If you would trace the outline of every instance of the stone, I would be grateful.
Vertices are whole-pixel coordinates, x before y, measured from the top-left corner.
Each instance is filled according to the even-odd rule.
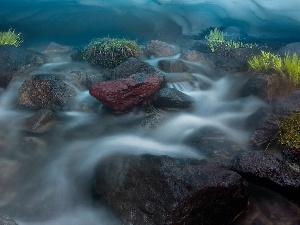
[[[267,76],[261,75],[253,75],[255,76],[251,76],[251,78],[247,80],[243,87],[241,91],[241,97],[255,96],[264,100],[267,100],[268,98],[267,87],[268,83],[266,77]]]
[[[192,62],[200,62],[205,60],[205,58],[204,54],[201,53],[194,50],[190,50],[185,52],[180,55],[180,59],[181,59]]]
[[[26,132],[27,131],[34,133],[44,133],[50,130],[52,130],[51,129],[55,123],[55,119],[54,114],[51,110],[45,109],[40,109],[42,110],[38,110],[34,115],[29,117],[24,120],[23,124],[23,128]]]
[[[132,57],[122,63],[112,70],[111,74],[107,77],[106,76],[107,80],[114,80],[122,78],[126,78],[130,76],[131,75],[139,73],[144,73],[149,74],[157,72],[155,68],[149,64],[145,62],[140,61],[137,59]]]
[[[284,57],[286,53],[289,53],[291,57],[294,53],[298,56],[299,59],[300,57],[300,42],[292,42],[294,43],[290,43],[280,48],[277,52],[277,54],[279,54]]]
[[[38,109],[48,108],[49,109],[62,109],[67,106],[70,101],[75,97],[76,93],[73,87],[66,83],[61,75],[51,74],[35,74],[27,78],[22,85],[19,90],[19,95],[18,97],[19,105],[31,108]]]
[[[168,156],[138,155],[120,154],[114,154],[102,159],[96,169],[94,188],[94,196],[99,200],[107,205],[121,220],[125,224],[198,224],[211,225],[228,224],[247,206],[248,192],[248,184],[236,173],[228,170],[219,165],[197,160],[172,158]]]
[[[62,45],[59,44],[54,42],[51,42],[43,51],[44,54],[55,53],[59,53],[68,52],[72,51],[72,48],[70,46]]]
[[[152,113],[148,115],[144,117],[144,118],[141,123],[141,126],[145,128],[154,128],[158,126],[164,119],[164,116],[160,113]]]
[[[288,164],[281,160],[280,160],[273,155],[264,151],[248,151],[240,154],[233,159],[230,164],[230,169],[238,173],[250,181],[255,183],[261,186],[265,186],[281,193],[295,200],[300,201],[300,174],[291,168]]]
[[[281,149],[281,154],[284,160],[293,164],[298,164],[296,165],[300,166],[300,150],[296,148],[292,148],[286,146]]]
[[[0,215],[0,225],[18,225],[13,219],[6,215],[2,215],[1,217]]]
[[[184,141],[184,143],[191,147],[197,150],[201,154],[205,154],[206,156],[224,164],[227,164],[236,155],[244,151],[243,147],[241,146],[228,135],[226,133],[215,127],[205,126],[191,133]]]
[[[150,56],[161,57],[166,57],[174,55],[176,53],[173,47],[170,45],[168,43],[157,40],[153,40],[149,43],[147,44],[144,51],[145,51],[146,55]]]
[[[180,60],[167,60],[163,59],[165,60],[160,60],[158,61],[158,65],[159,69],[160,69],[165,72],[171,73],[172,72],[177,73],[188,72],[189,70],[188,66],[182,61]]]
[[[163,82],[163,76],[158,73],[149,74],[139,73],[138,74],[134,74],[127,78],[110,81],[106,81],[97,83],[92,85],[89,89],[90,94],[110,109],[118,113],[130,111],[132,109],[140,103],[153,97],[160,88]]]
[[[300,91],[296,91],[276,101],[273,106],[273,112],[278,118],[282,119],[286,117],[290,116],[294,113],[300,109]]]
[[[6,87],[12,79],[14,75],[30,67],[41,64],[45,61],[45,57],[41,54],[24,48],[19,47],[9,46],[4,45],[0,47],[0,87]]]
[[[168,110],[174,110],[187,109],[192,107],[194,102],[192,98],[189,96],[185,94],[174,88],[169,88],[165,87],[165,88],[160,89],[158,93],[154,96],[153,101],[153,105],[156,107]]]

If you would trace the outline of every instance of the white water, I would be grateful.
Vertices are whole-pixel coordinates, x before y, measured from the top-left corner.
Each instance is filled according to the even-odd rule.
[[[202,159],[206,157],[192,148],[183,145],[183,140],[194,131],[207,125],[216,127],[230,135],[234,140],[242,145],[246,145],[248,134],[242,125],[246,118],[264,103],[255,98],[239,98],[231,96],[238,83],[233,75],[228,75],[216,80],[210,79],[210,74],[193,73],[194,80],[169,83],[168,86],[175,88],[191,96],[195,102],[193,110],[186,112],[177,112],[167,113],[165,121],[158,127],[149,131],[139,126],[145,114],[139,111],[133,111],[124,115],[112,115],[99,109],[93,112],[80,112],[72,111],[59,113],[57,125],[54,132],[36,137],[32,135],[22,133],[20,129],[22,119],[33,113],[22,109],[17,109],[15,104],[17,92],[20,83],[12,83],[0,97],[0,138],[1,142],[0,147],[7,148],[10,152],[4,151],[3,159],[0,163],[0,188],[1,192],[0,203],[2,213],[8,214],[16,220],[19,225],[81,225],[85,224],[94,225],[108,225],[118,223],[110,219],[109,214],[103,206],[95,205],[92,200],[91,189],[93,172],[96,165],[104,156],[117,152],[123,152],[135,154],[143,154],[166,155],[178,157],[188,157]],[[68,62],[57,62],[41,66],[37,72],[47,72],[56,71],[57,67]],[[76,101],[96,102],[87,92],[80,90]],[[25,138],[33,140],[35,144],[31,152],[25,152],[22,142]],[[209,84],[210,88],[201,91],[199,84],[202,80]],[[151,65],[156,65],[157,59],[148,60]]]

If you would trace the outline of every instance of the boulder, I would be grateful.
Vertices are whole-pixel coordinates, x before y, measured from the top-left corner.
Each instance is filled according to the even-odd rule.
[[[164,119],[164,116],[160,113],[155,112],[157,113],[152,113],[144,117],[144,118],[141,123],[141,126],[145,128],[154,128],[158,126]]]
[[[294,113],[300,109],[300,91],[296,91],[276,101],[273,106],[273,112],[277,117],[281,119],[292,115]]]
[[[45,57],[41,54],[24,48],[9,46],[3,45],[5,46],[0,46],[0,87],[6,87],[9,83],[15,74],[24,70],[32,66],[41,64],[45,61]]]
[[[170,45],[168,43],[157,40],[153,40],[149,43],[147,44],[144,50],[146,54],[146,55],[150,56],[161,57],[167,57],[176,54],[176,53],[173,47]]]
[[[23,128],[26,132],[27,131],[34,133],[44,133],[50,130],[53,126],[55,122],[55,119],[54,114],[51,110],[45,109],[40,109],[42,110],[38,110],[34,115],[29,117],[24,120],[23,124]]]
[[[18,96],[19,105],[32,108],[39,109],[45,108],[52,109],[62,109],[67,106],[70,101],[75,97],[76,93],[73,87],[67,84],[64,80],[62,76],[57,74],[35,74],[37,75],[32,75],[26,79],[22,85],[19,90],[19,98]]]
[[[154,96],[153,101],[153,106],[168,110],[173,110],[186,109],[192,107],[193,103],[193,99],[189,96],[185,94],[174,88],[169,88],[165,87],[165,88],[160,89],[158,93]]]
[[[196,224],[211,225],[228,224],[246,207],[248,195],[248,185],[237,173],[227,170],[221,166],[203,161],[188,159],[179,159],[166,156],[140,155],[130,155],[122,154],[109,156],[100,161],[95,173],[94,196],[98,199],[103,202],[116,213],[124,224]]]
[[[211,53],[211,50],[207,44],[204,40],[191,40],[189,41],[185,41],[180,44],[181,49],[184,51],[194,50],[203,53]]]
[[[295,53],[298,57],[299,59],[300,57],[300,42],[292,42],[294,43],[290,43],[286,45],[285,46],[280,48],[280,49],[276,52],[282,56],[285,56],[286,53],[288,53],[292,56]]]
[[[223,163],[226,164],[236,155],[245,150],[235,141],[228,135],[226,133],[215,127],[205,126],[191,133],[184,141],[184,143],[200,152],[200,154],[204,154],[208,157]]]
[[[134,74],[127,78],[109,81],[100,82],[92,85],[89,89],[90,94],[101,102],[106,106],[116,112],[126,112],[132,109],[137,105],[142,102],[149,99],[154,96],[156,92],[160,89],[163,81],[163,76],[158,73],[149,74],[139,73],[138,74]]]
[[[180,59],[181,59],[192,62],[199,62],[205,60],[205,58],[204,54],[201,53],[194,50],[188,50],[190,51],[186,51],[180,55]]]
[[[0,225],[18,225],[13,219],[6,215],[2,215],[1,217],[0,215]]]
[[[268,84],[266,76],[262,75],[253,75],[244,85],[241,91],[241,96],[243,97],[254,96],[259,98],[263,100],[267,100],[268,98],[267,88]]]
[[[182,61],[180,60],[167,60],[163,59],[165,60],[159,60],[158,62],[158,66],[162,71],[170,73],[170,72],[177,73],[188,72],[189,70],[188,66]]]
[[[237,156],[231,161],[230,165],[230,169],[237,172],[242,176],[258,185],[265,186],[280,192],[293,199],[299,201],[300,199],[300,180],[299,178],[300,174],[294,170],[287,164],[283,161],[280,160],[273,155],[264,151],[247,151]]]
[[[137,59],[133,57],[130,58],[122,63],[112,70],[111,74],[107,77],[106,76],[107,80],[114,80],[122,78],[126,78],[130,76],[131,75],[139,73],[144,73],[149,74],[157,72],[155,68],[149,64],[145,62],[140,61]]]
[[[290,163],[294,164],[298,164],[299,167],[300,165],[300,151],[299,149],[285,146],[281,149],[281,154],[284,160],[285,160]]]

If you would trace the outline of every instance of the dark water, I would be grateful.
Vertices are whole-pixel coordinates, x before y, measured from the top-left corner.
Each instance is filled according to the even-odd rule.
[[[53,130],[45,134],[34,135],[21,131],[22,120],[34,112],[16,107],[17,91],[23,80],[15,80],[0,94],[0,148],[2,156],[0,160],[0,204],[1,214],[7,214],[14,218],[20,225],[49,225],[116,224],[106,207],[94,203],[91,194],[91,188],[93,171],[99,159],[113,152],[130,152],[134,154],[146,153],[184,157],[191,157],[201,159],[206,157],[184,145],[183,140],[195,130],[210,125],[230,134],[233,140],[246,147],[249,134],[244,126],[246,118],[260,107],[266,104],[254,97],[240,99],[235,96],[236,89],[242,85],[243,79],[232,74],[221,74],[220,79],[210,79],[213,71],[204,69],[204,65],[192,63],[189,65],[198,69],[191,76],[193,80],[172,82],[167,85],[176,88],[192,97],[195,102],[195,108],[189,112],[167,113],[166,120],[154,130],[148,130],[141,127],[140,123],[145,115],[138,109],[124,115],[112,115],[100,107],[90,112],[69,111],[57,113],[57,122]],[[122,3],[121,8],[118,1],[107,2],[103,1],[0,1],[0,29],[7,29],[11,27],[22,33],[25,40],[24,45],[29,48],[43,48],[52,41],[77,47],[85,45],[91,38],[105,36],[134,38],[142,43],[154,38],[175,43],[187,33],[193,34],[199,24],[193,16],[189,16],[188,10],[193,15],[192,5],[172,5],[165,1],[154,1],[144,2],[132,1],[133,5]],[[241,16],[234,18],[223,13],[231,6],[216,0],[200,9],[203,16],[210,12],[207,23],[203,22],[205,17],[199,18],[206,27],[219,25],[228,26],[228,31],[234,30],[243,35],[259,34],[259,30],[265,23],[258,24],[258,28],[252,33],[255,27],[249,14],[243,20]],[[63,65],[67,67],[73,64],[69,57],[57,55],[48,63],[34,69],[36,73],[53,72]],[[296,19],[286,18],[290,23],[278,30],[286,30],[285,38],[296,39],[295,28],[299,25]],[[89,95],[87,90],[78,90],[77,101],[94,105],[96,101]],[[257,13],[274,16],[278,14],[265,11],[261,8]],[[158,59],[144,60],[157,68]],[[273,38],[276,33],[275,27],[269,27],[268,32],[275,34],[265,38]],[[202,91],[201,86],[204,81],[211,87]],[[25,77],[29,75],[26,70],[21,76]],[[252,8],[244,12],[254,12]]]

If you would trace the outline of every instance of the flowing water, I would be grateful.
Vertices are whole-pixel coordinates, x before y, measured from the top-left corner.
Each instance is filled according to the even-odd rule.
[[[123,115],[114,115],[102,109],[99,103],[85,91],[78,90],[76,101],[84,101],[98,106],[97,110],[85,112],[69,111],[57,113],[57,121],[55,126],[51,131],[44,134],[33,135],[20,130],[23,119],[34,113],[16,106],[17,91],[23,81],[16,78],[0,96],[0,147],[2,155],[0,163],[0,187],[1,193],[0,200],[1,212],[10,215],[21,225],[43,224],[60,225],[66,224],[79,225],[113,224],[117,222],[111,220],[110,212],[104,207],[93,202],[91,192],[92,177],[95,166],[103,156],[116,152],[128,152],[134,154],[141,154],[145,153],[180,157],[205,158],[202,154],[183,144],[183,140],[194,131],[207,125],[215,127],[227,133],[239,144],[246,146],[249,134],[244,127],[245,119],[258,108],[265,104],[255,97],[241,98],[236,95],[236,90],[242,85],[243,79],[231,74],[222,74],[218,78],[211,79],[211,73],[196,72],[188,75],[192,79],[172,82],[168,82],[168,86],[180,90],[193,98],[195,105],[192,110],[179,112],[165,112],[165,119],[158,127],[148,130],[139,125],[145,115],[139,108]],[[62,58],[55,58],[53,63],[48,63],[35,68],[34,72],[49,72],[57,71],[58,66],[72,64],[69,60]],[[146,60],[152,65],[156,66],[157,59]],[[208,84],[206,88],[202,88],[202,83]],[[29,73],[24,73],[25,78]]]

